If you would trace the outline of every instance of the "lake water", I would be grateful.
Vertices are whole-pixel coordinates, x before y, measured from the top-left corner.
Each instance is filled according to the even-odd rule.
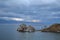
[[[60,40],[60,33],[56,33],[44,32],[34,32],[30,33],[26,32],[20,32],[16,31],[19,25],[12,24],[14,25],[8,24],[3,24],[1,25],[0,23],[0,40]]]

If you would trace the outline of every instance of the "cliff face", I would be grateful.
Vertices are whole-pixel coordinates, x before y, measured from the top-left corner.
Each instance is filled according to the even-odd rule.
[[[46,28],[40,31],[44,32],[60,32],[60,24],[54,24],[52,25],[48,28]]]

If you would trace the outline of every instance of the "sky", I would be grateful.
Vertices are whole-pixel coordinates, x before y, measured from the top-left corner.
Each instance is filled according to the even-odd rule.
[[[2,21],[6,20],[4,21],[11,21],[9,20],[14,21],[16,21],[21,22],[19,21],[28,22],[38,22],[49,23],[47,22],[56,23],[60,23],[60,0],[0,0],[0,20],[4,20]],[[0,22],[1,24],[1,21]]]

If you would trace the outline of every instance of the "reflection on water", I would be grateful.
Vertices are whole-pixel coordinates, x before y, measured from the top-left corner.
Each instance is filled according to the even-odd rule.
[[[18,32],[15,30],[19,27],[16,27],[19,25],[0,25],[0,40],[60,40],[60,33],[55,33],[43,32],[34,32],[30,33],[26,32]]]

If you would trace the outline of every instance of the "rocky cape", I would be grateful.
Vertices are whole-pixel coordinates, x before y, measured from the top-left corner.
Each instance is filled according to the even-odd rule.
[[[52,25],[47,28],[40,30],[42,32],[56,32],[60,33],[60,24],[54,24]]]

